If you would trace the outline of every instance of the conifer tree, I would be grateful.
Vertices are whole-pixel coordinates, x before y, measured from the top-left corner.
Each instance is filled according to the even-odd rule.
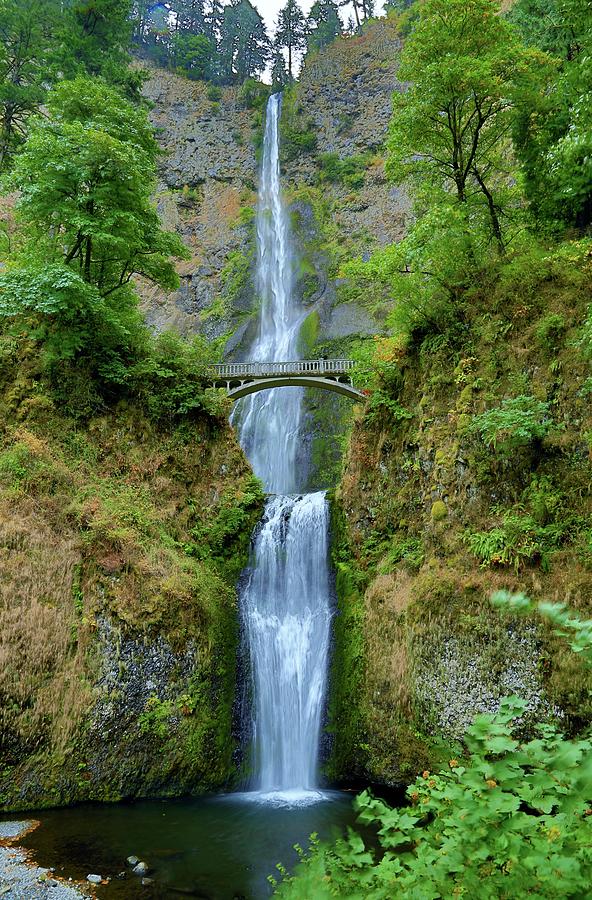
[[[307,39],[307,47],[308,51],[319,49],[331,43],[341,32],[342,27],[337,4],[332,0],[316,0],[309,12],[307,27],[308,32]]]
[[[258,12],[249,0],[233,0],[224,10],[219,46],[221,78],[225,83],[242,82],[247,78],[256,76],[262,72],[268,62],[270,51],[270,44],[264,21]]]
[[[289,79],[293,79],[293,62],[295,53],[305,48],[307,31],[306,20],[303,12],[296,0],[287,0],[286,5],[279,11],[276,29],[275,44],[278,49],[287,49]]]
[[[280,90],[288,84],[289,78],[284,57],[282,51],[276,48],[274,55],[271,74],[272,80],[272,91],[275,92]]]

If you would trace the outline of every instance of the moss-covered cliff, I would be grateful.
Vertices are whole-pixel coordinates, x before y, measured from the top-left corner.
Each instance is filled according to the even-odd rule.
[[[0,804],[8,809],[208,790],[226,785],[234,777],[232,725],[237,643],[236,582],[247,555],[250,533],[261,510],[261,493],[224,417],[195,413],[166,422],[156,417],[141,396],[85,410],[84,390],[93,386],[80,374],[70,388],[74,393],[56,392],[41,366],[36,345],[25,352],[6,336],[2,340],[0,462],[0,736]]]
[[[523,590],[532,597],[566,601],[585,618],[592,612],[592,481],[589,365],[582,354],[582,330],[592,285],[591,260],[580,244],[531,254],[482,272],[475,283],[458,296],[453,326],[417,334],[405,345],[387,341],[383,347],[383,386],[367,409],[357,414],[343,477],[334,499],[335,557],[341,613],[337,620],[334,671],[333,726],[337,736],[332,772],[336,775],[360,774],[391,783],[432,765],[442,742],[458,742],[475,712],[494,710],[500,697],[514,692],[528,699],[526,727],[535,720],[557,719],[570,732],[590,721],[590,675],[550,632],[533,622],[503,620],[488,604],[493,589]]]

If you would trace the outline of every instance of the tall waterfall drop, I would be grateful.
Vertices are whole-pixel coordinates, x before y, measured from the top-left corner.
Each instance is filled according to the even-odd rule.
[[[237,413],[240,441],[270,497],[254,543],[252,560],[241,596],[241,609],[248,643],[253,683],[254,773],[250,787],[263,798],[283,802],[305,802],[317,798],[318,754],[327,669],[331,615],[328,562],[328,513],[324,492],[298,495],[298,455],[303,391],[299,388],[281,388],[257,393],[241,401]],[[257,221],[258,260],[257,284],[262,303],[259,334],[249,353],[253,362],[297,360],[298,335],[304,313],[292,297],[292,267],[289,220],[281,196],[279,158],[279,126],[281,94],[274,94],[268,100]]]

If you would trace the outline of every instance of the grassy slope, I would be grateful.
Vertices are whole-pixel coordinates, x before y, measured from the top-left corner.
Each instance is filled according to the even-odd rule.
[[[121,402],[86,420],[59,406],[41,378],[35,351],[16,360],[10,340],[3,340],[0,388],[0,630],[4,641],[0,652],[1,734],[0,797],[6,806],[26,806],[217,787],[232,775],[231,709],[234,693],[237,628],[235,585],[260,508],[260,493],[227,422],[202,416],[170,428],[159,427],[136,405]],[[143,666],[146,659],[173,660],[172,670],[158,673],[153,686],[139,698],[131,694],[131,676],[120,659],[121,685],[111,683],[107,697],[104,676],[106,643],[130,649]],[[99,708],[115,730],[108,740],[101,730]]]

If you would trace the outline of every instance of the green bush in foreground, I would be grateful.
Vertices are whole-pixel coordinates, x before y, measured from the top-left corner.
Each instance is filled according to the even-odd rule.
[[[394,810],[364,791],[356,801],[360,824],[376,830],[379,847],[352,830],[333,846],[319,845],[314,835],[311,854],[305,856],[294,877],[288,877],[279,887],[276,895],[287,898],[359,898],[365,900],[386,900],[401,896],[422,900],[456,897],[517,900],[526,896],[540,898],[587,897],[592,878],[592,741],[588,735],[569,741],[552,725],[540,725],[536,737],[522,742],[514,733],[526,708],[526,702],[514,696],[504,700],[497,715],[478,715],[466,736],[468,755],[464,760],[450,760],[448,770],[434,775],[426,771],[408,788],[409,806]],[[539,604],[538,612],[556,626],[557,633],[570,636],[571,648],[592,664],[592,622],[574,618],[559,604]],[[492,603],[515,612],[532,611],[533,605],[525,596],[498,592]]]

